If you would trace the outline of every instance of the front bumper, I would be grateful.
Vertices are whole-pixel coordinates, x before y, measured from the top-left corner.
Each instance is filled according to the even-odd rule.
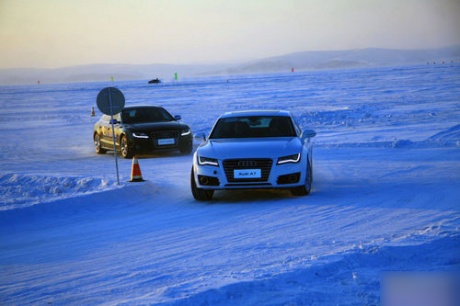
[[[184,149],[193,145],[193,137],[186,135],[188,136],[179,136],[167,138],[163,141],[161,139],[149,137],[150,138],[138,138],[131,136],[130,140],[129,145],[135,152],[144,152],[167,151],[180,150]]]
[[[228,189],[248,189],[271,188],[291,188],[300,186],[304,184],[306,177],[306,162],[302,160],[298,163],[277,165],[276,160],[268,159],[247,159],[241,160],[237,159],[229,160],[219,160],[219,166],[203,165],[198,165],[195,157],[194,164],[194,171],[195,181],[198,188],[211,190]],[[251,178],[251,174],[256,175]]]

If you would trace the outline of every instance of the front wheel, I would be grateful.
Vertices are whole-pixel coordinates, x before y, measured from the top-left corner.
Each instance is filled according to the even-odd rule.
[[[121,138],[120,143],[120,152],[122,157],[128,159],[132,158],[134,154],[133,155],[132,149],[130,149],[128,145],[128,141],[125,135],[124,134]]]
[[[199,188],[197,186],[195,181],[193,168],[192,168],[190,177],[191,189],[193,196],[197,201],[209,201],[213,198],[214,190],[207,190]]]
[[[307,168],[305,184],[301,186],[294,188],[291,189],[291,193],[295,196],[305,196],[309,194],[311,190],[313,178],[312,171],[312,167],[309,161],[308,160]]]
[[[100,136],[100,135],[96,133],[94,136],[94,142],[95,150],[97,154],[104,154],[106,153],[106,149],[103,148],[101,143]]]

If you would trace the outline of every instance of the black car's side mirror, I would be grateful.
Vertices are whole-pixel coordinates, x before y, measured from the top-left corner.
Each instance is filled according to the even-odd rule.
[[[174,119],[177,121],[181,120],[181,115],[176,115],[175,114]]]
[[[112,119],[108,122],[111,124],[119,124],[120,122],[116,119]]]
[[[204,133],[196,133],[198,134],[194,134],[194,139],[201,141],[206,141],[206,134]]]

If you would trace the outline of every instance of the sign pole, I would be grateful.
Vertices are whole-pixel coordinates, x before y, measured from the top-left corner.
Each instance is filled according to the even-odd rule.
[[[123,93],[115,87],[106,87],[100,91],[97,97],[97,105],[99,109],[102,113],[106,115],[110,115],[111,120],[110,121],[112,132],[112,136],[114,152],[115,163],[116,167],[117,181],[118,186],[120,183],[119,176],[118,161],[117,156],[116,139],[114,121],[114,114],[120,113],[124,107],[125,103],[125,99]]]
[[[111,121],[112,135],[114,151],[115,161],[116,169],[117,181],[117,185],[120,185],[119,176],[118,160],[117,157],[116,140],[114,128],[113,108],[111,95],[110,90],[110,86],[108,89],[108,94],[110,107]]]

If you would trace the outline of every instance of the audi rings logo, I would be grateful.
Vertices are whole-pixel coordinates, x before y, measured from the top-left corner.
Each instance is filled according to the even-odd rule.
[[[238,164],[239,167],[253,167],[257,166],[257,162],[255,161],[239,161]]]

